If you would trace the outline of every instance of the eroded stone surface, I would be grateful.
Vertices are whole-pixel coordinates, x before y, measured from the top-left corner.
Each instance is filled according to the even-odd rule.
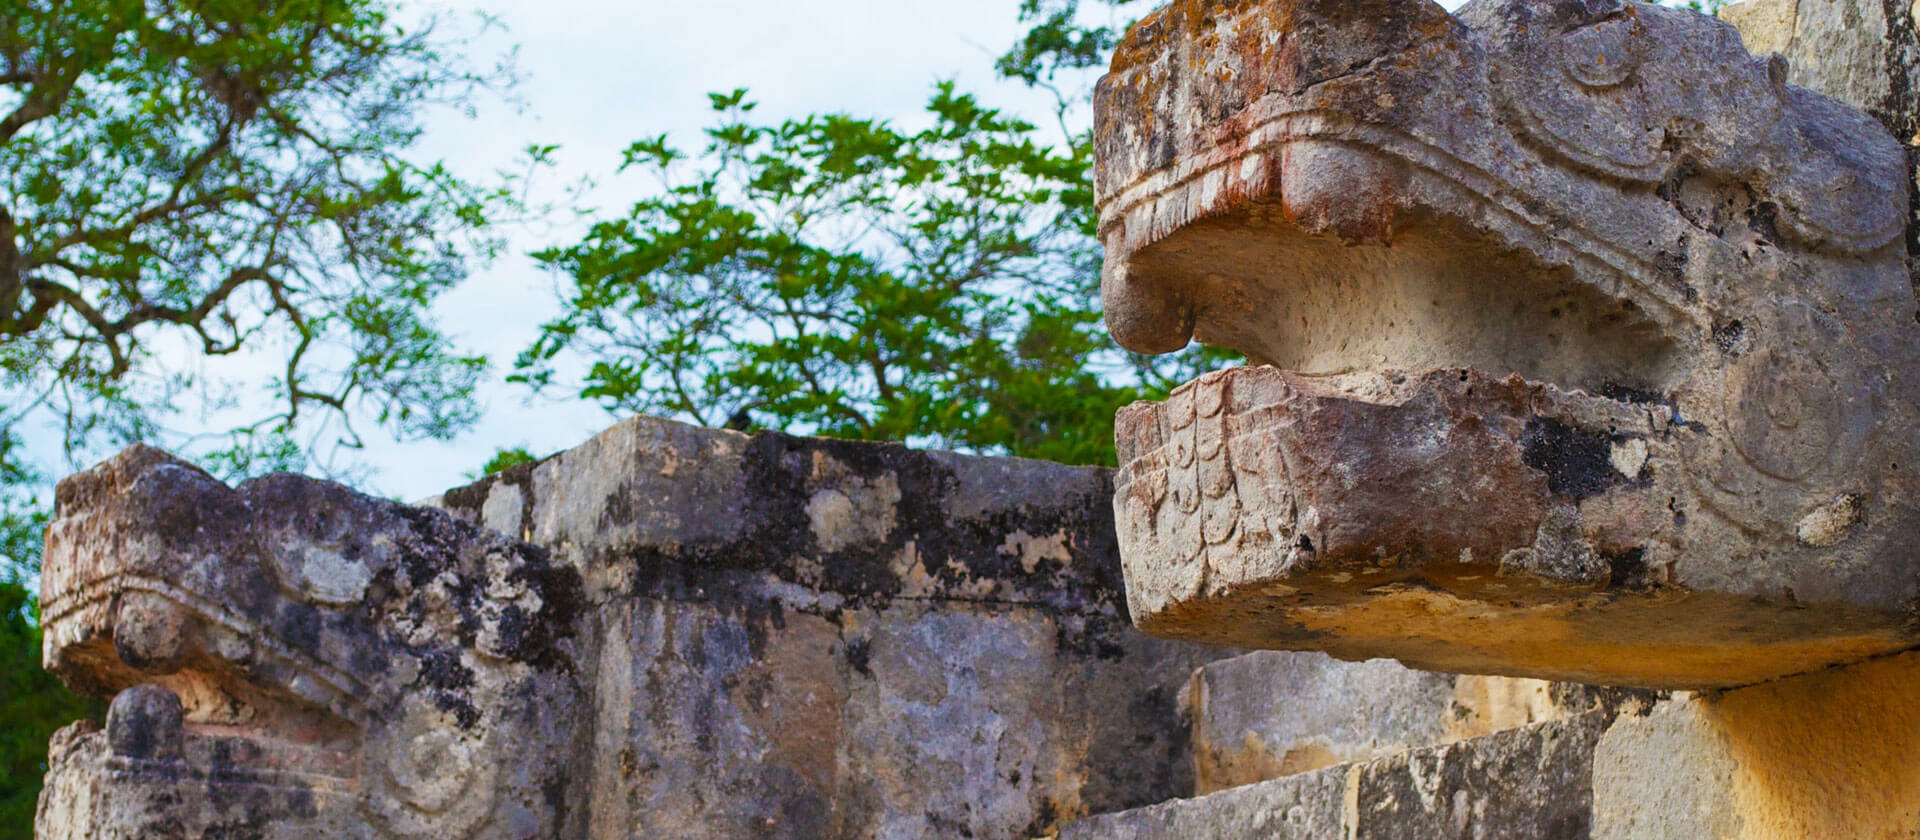
[[[57,736],[37,828],[42,838],[323,837],[516,837],[577,835],[582,824],[558,794],[570,773],[583,697],[573,624],[582,593],[577,574],[534,549],[430,510],[406,507],[298,476],[274,475],[231,488],[157,450],[136,447],[59,485],[57,517],[48,531],[43,578],[46,665],[76,689],[113,699],[102,731],[80,723]]]
[[[1651,704],[1656,694],[1527,679],[1414,671],[1384,659],[1351,664],[1310,652],[1255,651],[1197,668],[1185,699],[1191,711],[1197,794],[1203,795],[1335,765],[1379,759],[1411,751],[1632,704]]]
[[[1029,837],[1086,814],[1131,808],[1191,793],[1194,771],[1177,697],[1197,665],[1234,653],[1146,638],[1127,621],[1113,534],[1110,471],[766,434],[751,436],[636,418],[573,450],[445,494],[436,510],[399,506],[308,479],[277,475],[231,489],[153,450],[137,449],[64,484],[45,574],[49,663],[79,689],[117,698],[104,733],[80,725],[58,739],[38,827],[43,838],[166,837]]]
[[[1453,708],[1453,676],[1413,671],[1387,660],[1345,664],[1316,653],[1260,651],[1206,665],[1196,671],[1189,691],[1198,795],[1340,764],[1371,759],[1446,741],[1447,724]]]
[[[1644,717],[1624,716],[1599,740],[1594,757],[1594,839],[1599,840],[1660,840],[1677,837],[1734,837],[1758,840],[1823,837],[1912,837],[1920,828],[1920,682],[1920,654],[1910,653],[1722,693],[1677,698],[1661,703]]]
[[[1920,37],[1915,30],[1913,3],[1896,0],[1751,0],[1722,7],[1717,15],[1737,27],[1748,50],[1757,55],[1778,54],[1787,60],[1789,81],[1863,109],[1879,118],[1899,140],[1912,147],[1920,137],[1920,50]]]
[[[1659,687],[1735,686],[1914,645],[1920,557],[1905,544],[1916,523],[1916,374],[1920,374],[1920,331],[1906,267],[1907,169],[1903,150],[1872,117],[1787,82],[1787,64],[1747,54],[1732,26],[1694,13],[1610,0],[1478,0],[1452,16],[1426,0],[1176,2],[1130,31],[1096,97],[1097,184],[1107,256],[1103,287],[1109,325],[1123,344],[1146,353],[1177,349],[1191,337],[1240,350],[1262,366],[1208,375],[1163,402],[1121,412],[1116,508],[1133,618],[1149,633],[1221,644],[1323,650],[1344,658],[1395,657],[1417,667]]]
[[[1603,711],[1506,731],[1468,741],[1411,751],[1374,761],[1340,765],[1186,800],[1175,801],[1067,824],[1059,837],[1110,840],[1176,840],[1266,837],[1290,840],[1354,840],[1358,838],[1455,838],[1533,840],[1587,840],[1593,800],[1591,765],[1593,747],[1612,714]]]

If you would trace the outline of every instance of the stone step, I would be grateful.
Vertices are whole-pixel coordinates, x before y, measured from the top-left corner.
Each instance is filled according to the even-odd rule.
[[[1282,840],[1365,840],[1369,838],[1472,838],[1476,840],[1584,840],[1589,837],[1593,806],[1592,752],[1613,714],[1596,711],[1447,744],[1413,749],[1388,757],[1337,765],[1207,795],[1092,817],[1063,826],[1058,840],[1194,840],[1201,838],[1278,838]]]
[[[1589,687],[1531,679],[1445,674],[1413,670],[1387,659],[1347,663],[1316,652],[1257,651],[1203,665],[1195,670],[1184,699],[1191,722],[1196,794],[1201,795],[1345,763],[1368,761],[1419,748],[1465,740],[1529,724],[1575,716],[1602,706],[1604,699]]]
[[[1343,763],[1367,760],[1447,740],[1447,725],[1456,683],[1452,675],[1415,671],[1385,659],[1349,664],[1315,652],[1258,651],[1201,666],[1195,671],[1188,692],[1195,772],[1195,793],[1202,795]]]

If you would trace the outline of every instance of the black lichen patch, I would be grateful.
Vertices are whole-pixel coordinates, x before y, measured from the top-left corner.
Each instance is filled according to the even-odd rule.
[[[1524,463],[1547,476],[1549,489],[1553,494],[1580,500],[1605,492],[1616,482],[1616,474],[1610,461],[1611,443],[1607,434],[1572,426],[1551,418],[1537,417],[1529,421],[1522,437]]]
[[[1771,202],[1758,202],[1751,206],[1746,215],[1749,229],[1767,244],[1777,246],[1783,240],[1779,230],[1779,207]]]
[[[467,485],[447,490],[442,494],[440,504],[448,510],[469,514],[477,521],[491,492],[495,487],[503,484],[518,487],[522,493],[522,523],[532,522],[532,477],[535,470],[554,456],[538,460],[520,463],[492,475],[488,475]],[[522,537],[517,534],[508,536]]]
[[[309,655],[315,655],[322,642],[322,617],[317,609],[303,602],[289,602],[282,605],[275,623],[275,630],[278,638],[293,648]]]
[[[1737,356],[1747,348],[1747,329],[1741,320],[1736,319],[1723,323],[1716,323],[1711,330],[1714,343],[1722,352],[1732,356]]]
[[[1131,693],[1122,701],[1117,699],[1100,713],[1113,720],[1113,732],[1133,732],[1131,737],[1102,737],[1089,745],[1083,766],[1111,769],[1107,772],[1091,774],[1079,792],[1082,803],[1091,813],[1107,813],[1146,806],[1164,800],[1166,790],[1190,790],[1194,784],[1190,732],[1191,722],[1182,711],[1176,686],[1150,685]]]
[[[1683,288],[1690,293],[1697,294],[1685,282],[1688,257],[1685,251],[1677,249],[1671,251],[1662,249],[1655,252],[1653,261],[1656,274],[1671,287]],[[1684,247],[1685,237],[1681,238],[1681,246]]]
[[[1040,804],[1033,819],[1020,836],[1037,837],[1051,836],[1057,832],[1059,817],[1053,801],[1045,798]],[[1015,785],[1019,784],[1019,776],[1016,770],[1010,778],[1010,783]]]
[[[757,599],[755,581],[769,578],[840,596],[818,612],[830,618],[841,608],[883,607],[900,595],[904,580],[896,564],[902,556],[913,556],[933,583],[931,597],[954,591],[956,599],[1034,605],[1075,613],[1124,614],[1124,596],[1112,510],[1110,474],[1092,470],[1051,498],[1014,500],[965,518],[953,515],[962,482],[946,460],[899,444],[804,438],[767,431],[754,436],[741,455],[738,528],[730,537],[621,548],[621,556],[598,558],[596,562],[632,564],[632,595],[701,602],[736,613]],[[870,485],[886,481],[900,490],[883,538],[831,550],[818,541],[808,509],[815,492],[863,481]],[[1064,535],[1067,557],[1032,560],[1006,550],[1008,534]],[[603,514],[603,525],[613,528],[637,517],[643,486],[616,494]],[[819,462],[833,462],[842,473],[825,479],[815,473]]]
[[[436,692],[434,696],[436,707],[442,711],[453,715],[458,725],[463,729],[472,730],[479,722],[480,714],[478,709],[467,695],[447,692]]]
[[[1603,558],[1608,564],[1610,573],[1608,585],[1609,589],[1640,590],[1651,588],[1657,584],[1653,571],[1646,563],[1644,548],[1635,548],[1624,552],[1613,554],[1604,554]]]
[[[863,637],[846,641],[844,649],[844,657],[848,664],[855,673],[870,679],[874,676],[870,666],[871,654],[871,642]]]
[[[512,548],[520,560],[507,575],[508,582],[525,585],[538,595],[540,606],[537,612],[531,614],[513,605],[502,610],[499,636],[502,648],[499,654],[544,670],[570,670],[573,662],[562,652],[562,641],[572,636],[579,619],[588,608],[584,585],[577,570],[571,566],[555,564],[545,549],[516,543]]]
[[[461,662],[459,652],[449,649],[442,649],[429,652],[421,659],[421,677],[427,684],[440,689],[455,690],[471,688],[475,682],[475,676],[472,670]]]
[[[454,716],[461,728],[472,729],[479,722],[479,712],[468,695],[475,682],[475,673],[462,662],[458,650],[441,649],[428,652],[421,659],[421,681],[431,688],[429,692],[437,708]]]
[[[1082,616],[1064,616],[1055,622],[1056,649],[1069,652],[1082,659],[1117,660],[1124,658],[1128,650],[1119,642],[1132,631],[1130,620],[1123,616],[1091,614]]]
[[[1649,713],[1658,702],[1671,696],[1671,692],[1662,690],[1597,686],[1566,682],[1551,682],[1548,687],[1548,695],[1554,706],[1579,712],[1594,711],[1602,712],[1609,722],[1622,715],[1644,716]]]
[[[1599,390],[1600,396],[1617,401],[1639,404],[1665,405],[1668,401],[1668,397],[1654,390],[1632,386],[1608,380],[1602,384]]]

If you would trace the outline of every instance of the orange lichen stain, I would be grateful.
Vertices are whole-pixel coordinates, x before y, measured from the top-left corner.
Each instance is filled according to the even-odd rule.
[[[1829,670],[1728,692],[1708,700],[1708,715],[1725,735],[1737,767],[1733,796],[1746,840],[1785,840],[1789,838],[1913,838],[1920,823],[1920,653],[1909,653],[1848,667]]]
[[[1173,50],[1178,41],[1217,38],[1217,30],[1224,19],[1239,15],[1249,7],[1258,7],[1265,25],[1249,26],[1243,23],[1243,29],[1256,32],[1285,32],[1291,29],[1294,3],[1269,0],[1175,0],[1130,26],[1118,45],[1110,64],[1111,72],[1118,73],[1148,65],[1155,59]],[[1198,50],[1203,55],[1210,50]]]
[[[1275,581],[1255,581],[1227,593],[1176,602],[1135,616],[1139,626],[1151,635],[1235,647],[1296,649],[1309,646],[1348,659],[1391,657],[1425,670],[1518,676],[1665,689],[1733,688],[1846,662],[1858,662],[1906,649],[1912,642],[1883,615],[1826,605],[1824,612],[1760,605],[1745,597],[1704,592],[1588,593],[1514,579],[1474,581],[1428,568],[1417,583],[1383,583],[1370,574],[1342,584],[1327,576],[1331,569]],[[1272,582],[1295,587],[1300,594],[1279,597],[1263,594]]]

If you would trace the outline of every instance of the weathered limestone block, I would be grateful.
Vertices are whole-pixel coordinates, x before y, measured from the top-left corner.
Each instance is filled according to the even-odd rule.
[[[1030,461],[913,451],[898,445],[737,434],[642,418],[626,421],[572,450],[447,494],[440,504],[464,517],[549,548],[587,581],[581,637],[593,640],[595,748],[583,786],[594,799],[589,836],[1029,837],[1064,819],[1190,794],[1193,770],[1177,696],[1196,666],[1229,653],[1152,640],[1132,629],[1126,618],[1110,509],[1111,471]]]
[[[1591,751],[1613,713],[1598,711],[1570,719],[1546,722],[1457,743],[1420,749],[1372,761],[1341,765],[1211,794],[1070,823],[1060,832],[1061,840],[1236,840],[1255,837],[1285,840],[1402,840],[1406,838],[1471,838],[1475,840],[1587,840],[1593,800]]]
[[[1624,716],[1601,737],[1594,756],[1594,839],[1599,840],[1664,840],[1678,837],[1783,840],[1806,838],[1907,838],[1920,833],[1920,654],[1910,653],[1722,693],[1683,697],[1661,703],[1645,717]]]
[[[392,504],[309,479],[274,475],[231,489],[153,450],[137,449],[63,484],[44,577],[49,663],[78,689],[115,698],[103,733],[78,724],[57,739],[38,826],[41,838],[402,837],[466,838],[1032,837],[1065,820],[1190,794],[1194,770],[1178,697],[1195,667],[1232,652],[1161,641],[1137,633],[1126,618],[1110,505],[1112,471],[909,450],[901,446],[738,434],[635,418],[573,450],[445,494],[438,511]]]
[[[1195,671],[1186,699],[1191,719],[1197,794],[1202,795],[1340,764],[1368,761],[1427,747],[1482,737],[1497,732],[1619,707],[1624,703],[1650,704],[1658,697],[1651,693],[1506,677],[1444,674],[1411,670],[1385,659],[1351,664],[1308,652],[1256,651],[1203,665]]]
[[[1789,81],[1862,109],[1878,118],[1908,150],[1916,187],[1920,187],[1920,32],[1916,32],[1914,6],[1901,0],[1750,0],[1721,8],[1718,16],[1739,28],[1745,46],[1756,55],[1775,53],[1786,59]],[[1920,290],[1920,200],[1915,200],[1909,224],[1908,245],[1910,271],[1916,288]]]
[[[1409,670],[1387,659],[1347,664],[1316,653],[1259,651],[1207,664],[1196,670],[1189,691],[1197,795],[1340,764],[1371,759],[1447,741],[1448,722],[1454,715],[1454,676]]]
[[[577,574],[535,549],[431,511],[362,496],[337,485],[279,474],[231,488],[157,450],[137,446],[58,487],[58,517],[48,530],[43,577],[46,665],[76,689],[113,699],[102,731],[85,721],[57,734],[37,826],[41,838],[328,837],[398,838],[579,836],[580,823],[556,795],[568,776],[582,694],[572,627],[581,592]]]
[[[1453,16],[1427,0],[1181,0],[1131,30],[1096,95],[1096,181],[1107,260],[1102,286],[1109,325],[1122,344],[1144,353],[1174,350],[1193,338],[1243,351],[1256,366],[1206,375],[1163,402],[1124,408],[1116,428],[1122,463],[1115,502],[1132,616],[1150,634],[1217,644],[1325,651],[1342,658],[1394,657],[1421,668],[1667,688],[1741,685],[1920,644],[1920,552],[1915,551],[1920,330],[1903,247],[1908,202],[1905,152],[1872,117],[1788,82],[1785,62],[1748,55],[1732,26],[1694,13],[1617,0],[1477,0]]]

